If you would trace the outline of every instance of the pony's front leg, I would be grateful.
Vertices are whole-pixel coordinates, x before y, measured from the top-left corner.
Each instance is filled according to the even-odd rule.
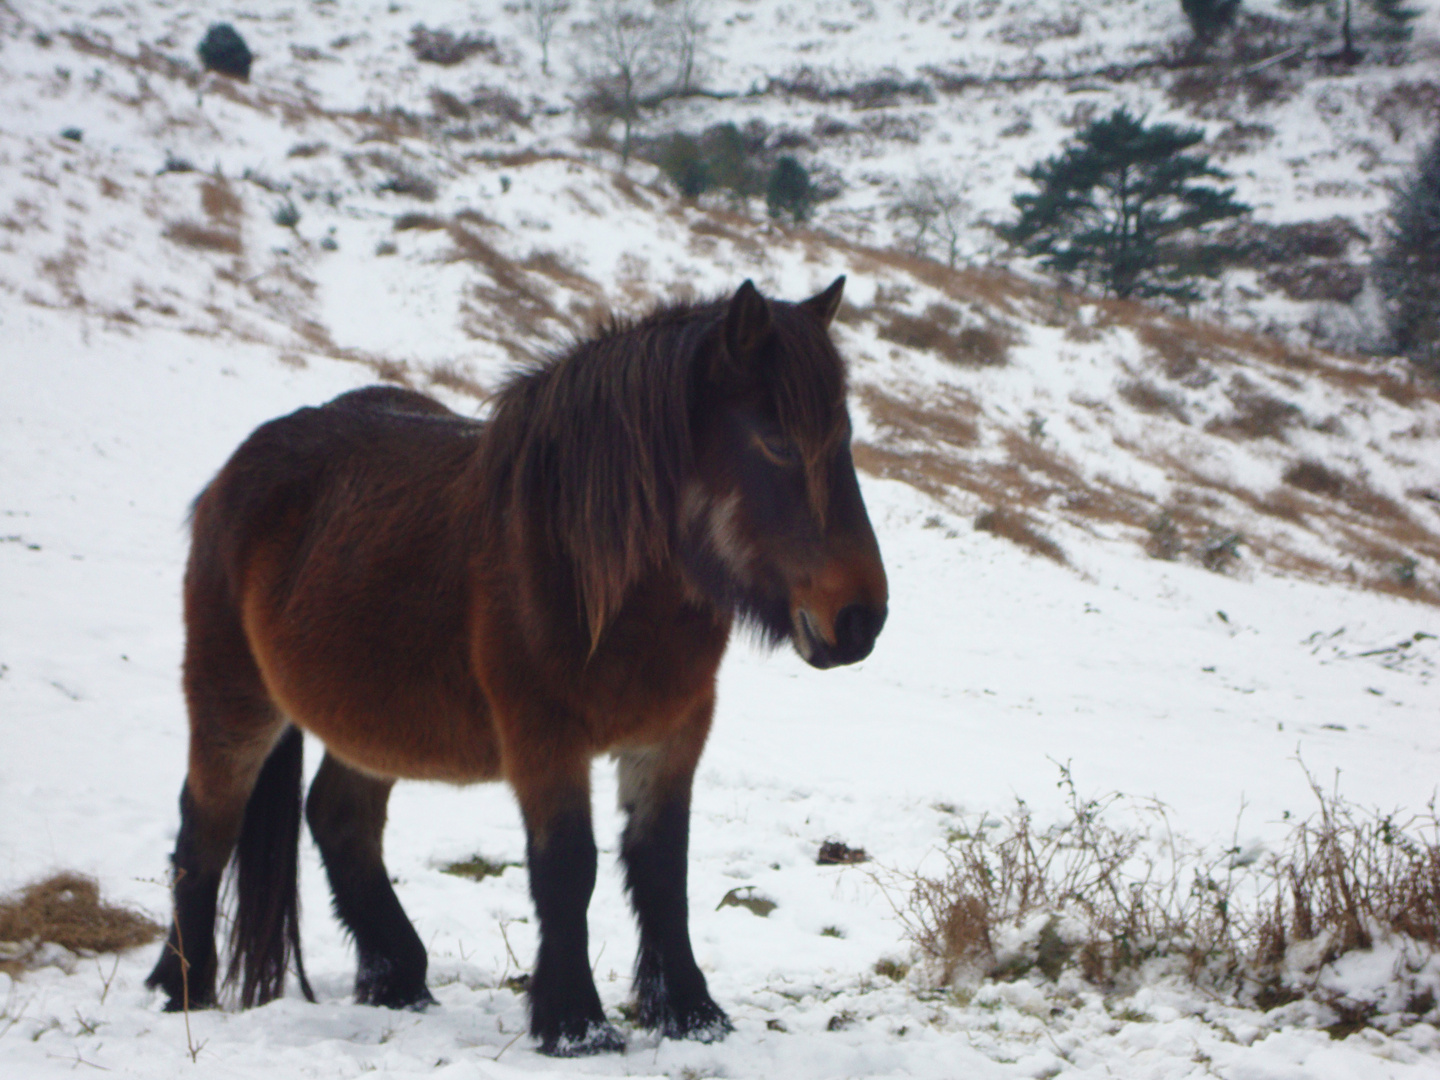
[[[605,1018],[592,976],[588,952],[587,909],[596,878],[597,853],[591,822],[588,776],[589,759],[561,770],[552,759],[542,776],[512,778],[525,820],[530,888],[540,923],[539,953],[529,983],[532,1034],[539,1040],[542,1053],[558,1056],[571,1056],[624,1050],[626,1040]]]
[[[733,1030],[728,1018],[709,996],[706,982],[694,958],[688,930],[687,873],[689,817],[693,775],[709,729],[714,701],[709,695],[691,713],[683,728],[661,743],[623,750],[618,756],[620,802],[629,817],[621,845],[627,884],[640,928],[640,946],[636,964],[635,983],[639,1023],[668,1037],[714,1042]]]

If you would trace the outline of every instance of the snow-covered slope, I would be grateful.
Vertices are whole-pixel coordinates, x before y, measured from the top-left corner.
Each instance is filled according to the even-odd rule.
[[[1065,90],[1051,86],[1030,130],[990,144],[954,119],[987,110],[986,133],[1027,104],[989,89],[895,108],[938,117],[917,142],[852,138],[828,160],[849,182],[815,231],[786,229],[739,209],[677,201],[650,167],[586,148],[566,100],[568,67],[544,81],[516,16],[493,5],[297,5],[226,13],[259,53],[253,81],[239,85],[180,66],[211,17],[158,4],[0,9],[0,892],[62,865],[97,875],[108,893],[161,915],[184,753],[178,591],[187,503],[245,434],[262,420],[379,377],[411,382],[472,413],[509,368],[584,333],[599,310],[643,308],[659,295],[727,292],[746,276],[791,299],[849,275],[837,337],[852,362],[859,463],[893,584],[892,616],[875,656],[828,674],[736,644],[723,675],[720,718],[698,781],[690,882],[697,953],[738,1032],[712,1048],[634,1037],[629,1055],[559,1065],[534,1055],[510,978],[529,963],[535,940],[522,870],[472,884],[437,868],[472,854],[518,862],[524,837],[507,791],[409,786],[396,791],[386,855],[429,948],[439,1009],[418,1017],[350,1005],[351,957],[333,921],[313,850],[303,864],[307,961],[321,1001],[191,1017],[195,1066],[181,1017],[164,1016],[141,984],[151,957],[72,961],[0,982],[0,1070],[29,1078],[91,1064],[130,1074],[327,1074],[780,1076],[1435,1075],[1440,1037],[1427,1023],[1331,1041],[1319,1007],[1260,1014],[1160,978],[1112,1000],[1083,984],[987,983],[968,1001],[874,975],[876,961],[908,950],[887,894],[863,868],[816,867],[818,844],[839,837],[897,872],[928,865],[959,811],[1002,813],[1018,795],[1044,820],[1062,812],[1056,763],[1067,763],[1083,790],[1163,799],[1175,830],[1216,848],[1241,841],[1272,844],[1312,799],[1297,757],[1360,804],[1419,809],[1432,797],[1440,750],[1435,732],[1440,398],[1398,365],[1348,359],[1226,328],[1049,290],[997,268],[956,270],[886,247],[885,186],[963,146],[977,209],[1004,207],[1012,162],[1049,152]],[[715,12],[711,85],[739,91],[804,64],[847,86],[905,56],[904,66],[1014,63],[1052,47],[1003,41],[1018,12],[858,6],[831,20],[794,5],[750,3]],[[609,843],[592,912],[592,950],[606,1007],[625,1003],[634,938]],[[1106,64],[1133,54],[1128,43],[1179,32],[1178,9],[1140,3],[1074,14]],[[418,21],[494,33],[500,52],[451,69],[415,63],[404,41]],[[811,126],[822,105],[777,93],[690,108],[697,126],[748,108],[772,125]],[[483,112],[450,117],[432,87],[470,98],[478,84],[507,90],[529,118],[486,130]],[[780,905],[766,920],[719,900],[750,884]],[[613,776],[598,768],[599,837],[615,837]],[[1027,150],[1005,163],[992,148],[1023,139]]]

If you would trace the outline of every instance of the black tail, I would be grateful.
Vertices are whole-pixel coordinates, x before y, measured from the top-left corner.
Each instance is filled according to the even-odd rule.
[[[292,954],[302,991],[308,1001],[315,1000],[303,967],[299,937],[298,847],[302,810],[301,788],[304,738],[298,728],[290,726],[265,760],[246,807],[242,829],[235,854],[238,907],[231,936],[231,957],[226,984],[240,983],[242,1008],[265,1003],[282,995],[287,970]]]

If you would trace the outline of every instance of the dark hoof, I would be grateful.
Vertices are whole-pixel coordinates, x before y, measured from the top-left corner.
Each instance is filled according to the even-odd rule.
[[[145,986],[149,989],[159,989],[166,995],[167,1001],[162,1010],[170,1013],[208,1009],[214,1006],[213,992],[206,993],[197,984],[199,978],[192,978],[187,1001],[185,978],[176,959],[167,954],[145,980]]]
[[[422,1011],[437,1003],[425,983],[423,970],[419,977],[397,978],[393,966],[385,962],[362,963],[356,982],[355,999],[358,1004],[416,1011]]]
[[[163,1011],[167,1013],[180,1013],[190,1011],[203,1011],[214,1007],[214,1001],[199,1001],[191,1000],[187,1005],[182,995],[170,996],[163,1007]]]
[[[625,1038],[615,1027],[606,1021],[593,1021],[574,1032],[563,1032],[548,1036],[537,1034],[541,1043],[539,1050],[542,1054],[557,1057],[576,1057],[615,1052],[623,1052],[626,1047]]]
[[[719,1042],[734,1030],[733,1025],[720,1007],[708,999],[683,1007],[669,1006],[656,1009],[641,1008],[639,1022],[645,1028],[658,1031],[663,1037],[673,1039],[685,1039],[706,1043]]]
[[[357,985],[355,997],[358,1004],[421,1012],[438,1003],[425,985],[415,989],[364,987]]]

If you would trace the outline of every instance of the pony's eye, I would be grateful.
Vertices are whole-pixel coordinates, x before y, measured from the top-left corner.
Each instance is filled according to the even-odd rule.
[[[796,463],[800,460],[798,452],[788,440],[778,437],[766,437],[762,436],[759,441],[762,449],[766,456],[777,464],[791,465]]]

